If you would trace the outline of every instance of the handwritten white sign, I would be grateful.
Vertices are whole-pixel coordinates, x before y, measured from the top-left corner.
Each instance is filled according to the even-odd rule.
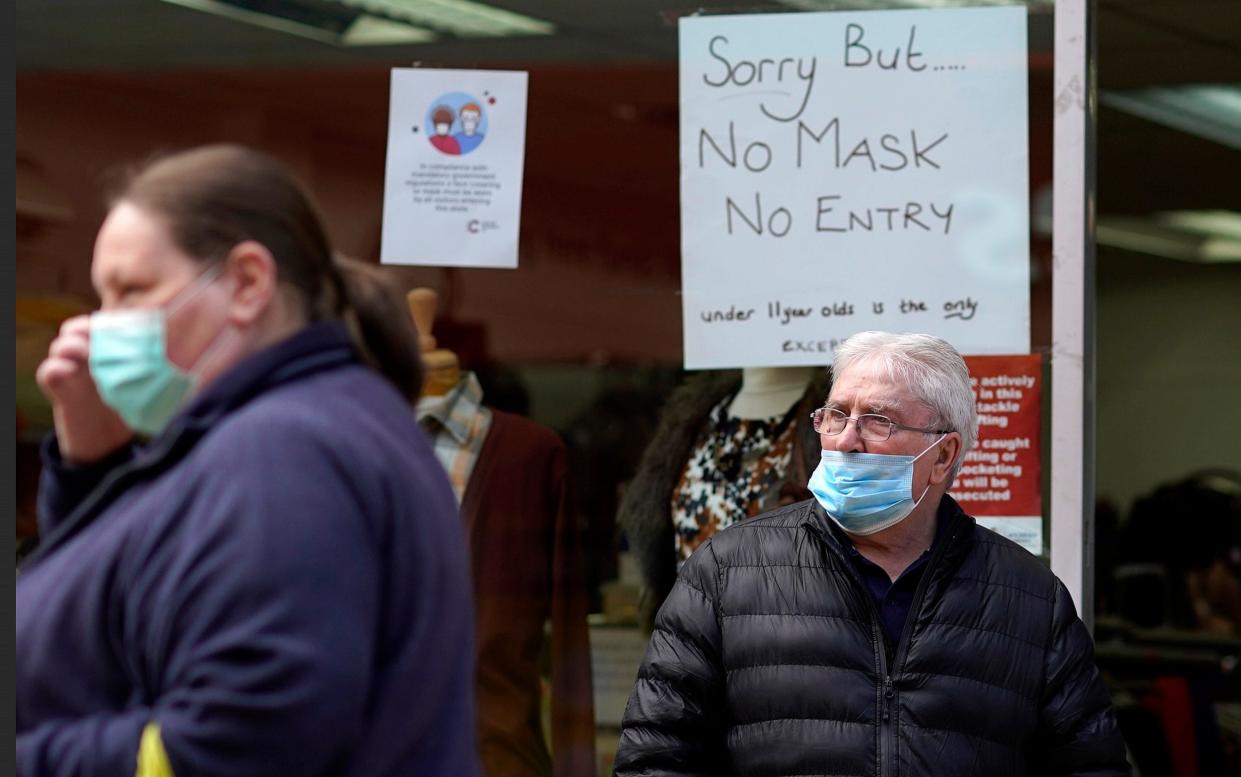
[[[865,329],[938,333],[967,354],[1026,353],[1029,349],[1029,268],[1026,31],[1026,9],[1014,7],[692,17],[680,21],[682,270],[685,365],[688,369],[825,364],[836,342]]]
[[[380,262],[387,264],[516,268],[517,259],[527,100],[527,73],[465,70],[392,69],[389,125]]]

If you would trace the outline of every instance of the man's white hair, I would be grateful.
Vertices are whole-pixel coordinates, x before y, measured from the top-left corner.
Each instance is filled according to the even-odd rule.
[[[832,371],[836,377],[863,364],[884,370],[890,380],[903,385],[936,416],[932,426],[959,432],[962,438],[962,447],[952,468],[950,484],[955,477],[967,453],[976,444],[978,424],[975,399],[972,390],[967,366],[958,351],[944,339],[930,335],[866,331],[850,336],[835,349]]]

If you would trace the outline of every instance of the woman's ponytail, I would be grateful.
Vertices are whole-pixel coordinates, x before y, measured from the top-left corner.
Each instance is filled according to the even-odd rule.
[[[423,380],[423,367],[419,354],[418,334],[403,298],[390,280],[378,267],[336,254],[332,262],[339,298],[339,316],[347,328],[361,359],[388,379],[412,404],[420,396]]]

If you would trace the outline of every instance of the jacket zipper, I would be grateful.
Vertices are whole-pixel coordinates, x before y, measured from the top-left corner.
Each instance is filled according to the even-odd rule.
[[[952,531],[934,551],[928,560],[917,585],[897,643],[894,647],[894,656],[892,664],[893,674],[899,676],[903,673],[913,629],[922,608],[929,584],[946,550],[954,541],[956,532]],[[898,724],[895,719],[889,726],[886,710],[884,714],[887,774],[898,775],[898,767],[896,761],[896,738],[898,734]],[[884,683],[884,695],[890,706],[895,707],[897,701],[896,694],[890,675],[885,672]]]
[[[880,660],[882,682],[878,690],[880,722],[879,775],[896,775],[895,760],[895,727],[893,711],[895,704],[895,696],[888,664],[886,647],[879,629],[877,614],[872,613],[874,619],[872,623],[872,633]]]
[[[916,587],[910,608],[894,651],[894,660],[889,664],[878,611],[871,596],[847,558],[842,561],[854,585],[851,593],[863,600],[870,615],[872,645],[875,650],[881,683],[876,689],[880,734],[879,751],[877,755],[879,777],[898,774],[896,759],[896,744],[897,726],[893,712],[898,698],[891,677],[903,671],[913,624],[919,615],[929,582],[947,548],[955,541],[957,531],[953,530],[933,552]],[[831,540],[823,536],[820,527],[808,524],[830,548],[832,544]]]
[[[893,664],[898,673],[903,671],[904,665],[908,650],[908,646],[913,626],[922,607],[923,600],[930,581],[948,547],[955,541],[956,533],[954,529],[944,540],[931,555],[915,590],[911,603],[910,609],[903,626],[901,635],[896,646]]]
[[[870,620],[872,648],[874,652],[880,681],[876,687],[876,705],[879,728],[879,746],[877,750],[877,774],[881,777],[895,773],[890,765],[892,761],[892,704],[895,695],[892,687],[885,641],[881,628],[879,614],[873,600],[848,558],[841,560],[852,583],[850,593],[857,599],[861,600]],[[820,537],[831,549],[831,540]],[[816,532],[821,531],[812,525]]]

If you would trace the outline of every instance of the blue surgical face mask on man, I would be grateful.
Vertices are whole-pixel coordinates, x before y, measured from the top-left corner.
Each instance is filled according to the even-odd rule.
[[[196,386],[198,368],[219,341],[219,336],[207,348],[189,371],[176,367],[167,357],[167,318],[195,296],[219,275],[223,265],[217,265],[202,274],[162,306],[152,308],[100,311],[91,314],[89,362],[90,373],[102,400],[119,414],[130,429],[149,436],[159,435],[183,405]]]
[[[912,491],[914,463],[944,439],[943,435],[916,456],[876,454],[822,450],[820,463],[809,480],[808,487],[831,519],[847,532],[858,535],[873,534],[895,525],[911,514],[930,488],[929,483],[915,501]]]

